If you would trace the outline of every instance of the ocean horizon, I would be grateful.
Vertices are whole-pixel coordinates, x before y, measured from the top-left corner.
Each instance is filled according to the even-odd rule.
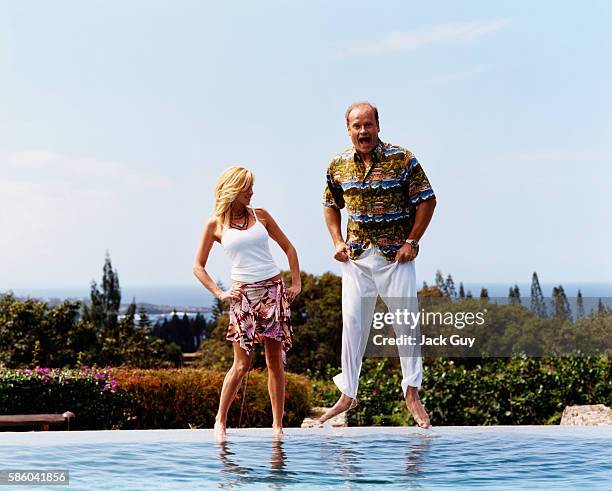
[[[187,285],[183,286],[121,286],[122,304],[130,303],[134,298],[137,304],[146,303],[163,306],[180,307],[212,307],[214,299],[213,295],[202,286],[194,285]],[[89,287],[58,287],[54,288],[0,288],[0,295],[12,291],[18,297],[25,298],[25,297],[41,299],[46,301],[70,299],[82,300],[89,299],[90,291]],[[612,298],[612,283],[583,282],[585,283],[540,283],[544,297],[551,297],[553,288],[562,284],[567,297],[575,297],[579,289],[585,298]],[[485,283],[464,283],[464,289],[466,293],[470,291],[474,297],[478,297],[482,288],[487,288],[489,297],[504,298],[508,296],[508,290],[514,283]],[[518,282],[521,297],[530,297],[531,283]],[[454,286],[459,290],[459,283]]]

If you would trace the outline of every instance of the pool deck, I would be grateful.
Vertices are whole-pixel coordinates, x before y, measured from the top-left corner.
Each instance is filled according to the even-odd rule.
[[[338,437],[342,438],[365,437],[379,438],[393,436],[457,436],[478,433],[485,435],[495,434],[500,435],[510,433],[514,435],[559,437],[577,435],[592,438],[612,439],[612,426],[569,426],[547,425],[517,425],[515,426],[441,426],[424,429],[413,427],[354,427],[332,428],[285,428],[285,439],[289,440],[316,437]],[[102,430],[98,431],[0,432],[0,445],[51,445],[103,443],[185,442],[214,443],[213,429],[168,429],[166,430]],[[266,439],[272,440],[272,430],[267,428],[252,428],[236,429],[228,428],[228,443],[233,440]]]

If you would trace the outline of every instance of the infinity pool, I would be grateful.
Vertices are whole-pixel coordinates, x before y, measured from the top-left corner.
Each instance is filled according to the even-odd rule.
[[[612,427],[500,426],[494,427],[436,427],[429,430],[405,427],[388,428],[288,429],[282,442],[274,442],[268,429],[229,430],[227,444],[214,444],[211,430],[178,430],[0,433],[0,470],[69,470],[69,486],[27,486],[26,489],[115,490],[248,488],[253,489],[369,489],[383,487],[407,489],[612,489]]]

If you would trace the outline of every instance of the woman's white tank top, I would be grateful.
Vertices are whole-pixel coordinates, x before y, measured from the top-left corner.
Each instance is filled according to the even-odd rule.
[[[245,230],[240,230],[223,226],[223,230],[221,238],[221,244],[232,262],[231,279],[243,283],[252,283],[273,277],[281,272],[272,258],[269,248],[269,236],[266,229],[257,218],[255,211],[251,206],[255,220],[255,224]]]

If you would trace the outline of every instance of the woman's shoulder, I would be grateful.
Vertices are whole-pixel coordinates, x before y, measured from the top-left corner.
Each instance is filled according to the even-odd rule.
[[[213,216],[207,220],[205,224],[205,233],[210,236],[212,236],[215,240],[220,241],[222,229],[222,227],[219,227],[218,219],[214,216]]]
[[[254,210],[257,215],[257,217],[261,217],[266,218],[264,217],[270,216],[268,211],[264,208],[260,208],[258,207],[259,208],[254,208]]]
[[[272,220],[273,220],[273,218],[271,214],[264,208],[254,208],[254,210],[257,216],[257,219],[262,220],[265,224]]]
[[[211,216],[206,222],[205,227],[207,230],[214,230],[217,228],[218,222],[217,218],[215,216]]]

